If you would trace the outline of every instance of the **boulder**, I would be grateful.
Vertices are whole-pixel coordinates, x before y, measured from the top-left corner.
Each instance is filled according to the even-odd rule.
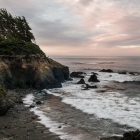
[[[86,85],[82,87],[85,88],[83,90],[95,89],[98,88],[96,85],[92,86],[88,84],[84,84]]]
[[[137,75],[133,72],[129,72],[130,75]]]
[[[81,79],[79,79],[81,80],[76,83],[77,84],[85,84],[85,82],[83,78]]]
[[[36,101],[36,104],[40,105],[41,104],[44,102],[40,101]]]
[[[127,72],[126,71],[123,71],[119,72],[119,74],[127,74]]]
[[[113,70],[109,69],[103,69],[98,72],[104,72],[113,73]]]
[[[97,78],[97,77],[94,73],[93,76],[92,74],[88,80],[88,82],[100,82]]]
[[[70,77],[75,78],[84,78],[83,74],[86,74],[83,72],[72,72],[70,75]]]
[[[99,140],[140,140],[140,131],[138,130],[134,131],[126,132],[123,134],[123,137],[115,136],[106,138],[102,138]]]
[[[99,74],[95,72],[91,72],[92,74],[99,75]]]
[[[7,99],[6,99],[1,103],[0,104],[0,116],[1,116],[5,115],[8,111],[8,110],[14,106],[14,103],[11,101]]]
[[[32,104],[28,107],[30,108],[34,108],[35,106],[36,105]]]
[[[138,130],[134,131],[126,132],[123,134],[123,140],[140,140],[140,131]]]

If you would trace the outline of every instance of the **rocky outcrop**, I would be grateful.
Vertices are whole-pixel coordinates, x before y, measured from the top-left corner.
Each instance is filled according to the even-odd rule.
[[[4,85],[7,88],[13,89],[14,88],[34,88],[38,89],[49,88],[61,87],[61,82],[63,82],[69,78],[69,71],[68,67],[64,66],[57,62],[51,59],[46,57],[34,56],[13,56],[15,57],[9,56],[0,56],[0,85]]]
[[[114,136],[112,137],[106,138],[102,138],[99,140],[140,140],[140,131],[138,130],[134,131],[126,132],[123,134],[123,137]]]
[[[88,80],[88,82],[100,82],[95,74],[93,74],[93,76],[92,74]]]
[[[104,72],[113,73],[113,70],[109,69],[103,69],[98,72]]]
[[[82,76],[86,73],[82,72],[72,72],[70,75],[70,77],[75,78],[84,78],[84,76]]]
[[[84,90],[94,89],[98,88],[96,85],[92,86],[88,84],[83,85],[85,86],[81,86],[85,89],[81,89]]]
[[[79,80],[76,84],[85,84],[85,80],[83,78]]]

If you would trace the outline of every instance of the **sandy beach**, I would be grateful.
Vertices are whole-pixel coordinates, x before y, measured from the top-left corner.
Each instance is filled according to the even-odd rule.
[[[60,140],[57,135],[56,135],[52,133],[44,126],[37,122],[38,119],[37,118],[33,113],[29,111],[29,108],[26,108],[20,99],[30,91],[19,90],[15,91],[16,90],[11,90],[13,91],[8,91],[8,95],[15,103],[14,107],[10,109],[6,115],[7,116],[1,116],[0,119],[0,140],[45,140]]]

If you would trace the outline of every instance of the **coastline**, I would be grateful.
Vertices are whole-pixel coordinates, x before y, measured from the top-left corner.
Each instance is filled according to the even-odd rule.
[[[15,103],[14,107],[9,110],[5,116],[1,116],[0,119],[0,140],[39,140],[45,140],[43,139],[50,140],[60,140],[59,136],[56,135],[50,132],[48,128],[37,122],[38,121],[38,117],[32,112],[29,110],[30,108],[25,107],[23,103],[21,102],[22,98],[30,92],[34,92],[34,90],[21,90],[17,89],[19,90],[10,90],[8,91],[8,95]]]

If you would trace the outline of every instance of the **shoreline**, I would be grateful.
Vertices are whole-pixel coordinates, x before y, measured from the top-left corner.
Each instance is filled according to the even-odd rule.
[[[9,110],[5,116],[1,116],[0,119],[0,140],[39,140],[60,140],[59,136],[58,136],[55,134],[50,132],[48,128],[38,122],[38,118],[34,113],[29,110],[30,108],[25,107],[25,105],[21,102],[21,98],[22,98],[30,92],[36,92],[33,90],[21,90],[17,89],[19,90],[10,90],[8,91],[8,95],[15,103],[14,107]]]

